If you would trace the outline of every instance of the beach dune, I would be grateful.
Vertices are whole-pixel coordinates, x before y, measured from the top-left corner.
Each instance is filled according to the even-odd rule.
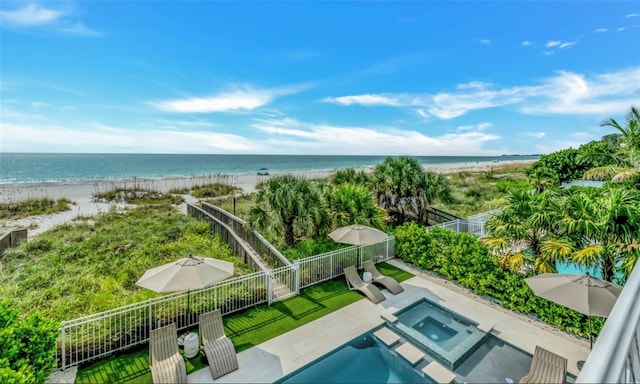
[[[123,205],[93,201],[93,194],[109,191],[118,188],[131,188],[135,187],[163,192],[168,192],[172,190],[189,189],[194,186],[215,183],[220,183],[238,187],[245,193],[250,193],[256,190],[257,185],[281,173],[272,173],[268,175],[244,174],[223,174],[200,176],[162,178],[158,179],[144,179],[140,178],[117,180],[110,180],[64,183],[30,183],[0,184],[0,203],[10,203],[31,199],[48,198],[57,200],[63,198],[68,199],[74,203],[70,211],[15,220],[9,220],[4,225],[4,229],[21,228],[25,227],[29,228],[29,237],[48,230],[56,226],[70,221],[81,216],[90,216],[113,209],[124,209]],[[517,160],[500,162],[454,163],[425,166],[426,170],[444,173],[451,173],[465,171],[474,172],[490,170],[497,167],[519,164],[526,166],[534,162],[533,160]],[[337,170],[320,171],[286,172],[310,179],[321,179],[333,175]],[[197,202],[191,196],[185,196],[186,200],[191,203]]]

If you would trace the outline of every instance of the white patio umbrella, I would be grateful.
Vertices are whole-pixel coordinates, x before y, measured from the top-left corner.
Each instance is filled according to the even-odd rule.
[[[221,260],[211,258],[195,257],[189,254],[189,257],[149,269],[142,276],[136,283],[136,285],[147,288],[159,293],[164,293],[204,288],[214,283],[225,279],[233,275],[234,271],[234,267],[233,263]]]
[[[362,246],[382,242],[389,236],[387,234],[377,229],[359,224],[355,224],[339,228],[329,233],[329,237],[336,241],[336,242]]]
[[[535,294],[546,299],[579,312],[588,316],[589,320],[589,337],[591,345],[591,316],[607,317],[621,292],[623,287],[592,277],[587,273],[583,275],[560,274],[554,273],[546,273],[524,279]]]
[[[190,303],[190,290],[204,288],[214,283],[225,279],[233,275],[234,271],[234,264],[226,261],[211,258],[197,257],[190,255],[186,258],[183,258],[173,262],[149,269],[142,276],[135,284],[159,293],[164,293],[188,290],[187,312],[189,311]]]

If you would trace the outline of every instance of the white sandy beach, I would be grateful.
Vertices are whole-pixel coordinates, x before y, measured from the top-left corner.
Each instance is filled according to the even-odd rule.
[[[107,180],[91,182],[65,183],[40,183],[0,184],[0,203],[8,203],[37,198],[68,199],[74,203],[70,211],[47,215],[37,216],[16,220],[9,220],[4,225],[5,229],[21,228],[25,227],[29,228],[28,235],[31,237],[81,216],[91,216],[113,209],[123,209],[123,206],[111,203],[93,202],[94,193],[105,192],[117,188],[138,186],[144,188],[163,192],[167,192],[173,189],[190,188],[196,185],[203,185],[217,182],[235,186],[241,188],[246,194],[255,191],[256,185],[270,178],[285,173],[272,173],[267,176],[259,176],[254,174],[216,175],[150,179]],[[526,166],[535,161],[529,160],[519,160],[515,161],[439,164],[425,167],[426,170],[444,173],[451,173],[465,171],[473,172],[490,170],[501,166],[519,164]],[[318,179],[325,178],[333,174],[335,170],[325,171],[289,172],[310,179]],[[186,201],[193,204],[198,201],[190,196],[185,196]],[[0,227],[0,233],[4,229]]]

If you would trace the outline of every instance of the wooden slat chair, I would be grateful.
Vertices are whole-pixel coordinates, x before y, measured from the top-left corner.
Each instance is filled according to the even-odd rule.
[[[555,384],[553,383],[562,384],[565,382],[567,370],[567,359],[543,348],[539,346],[536,346],[529,373],[520,380],[520,384],[532,384],[536,383]]]
[[[214,380],[229,373],[239,368],[237,357],[232,341],[225,335],[222,317],[219,309],[201,314],[199,318],[199,327],[203,348]]]
[[[367,296],[369,300],[376,304],[386,299],[382,292],[373,284],[364,282],[360,277],[355,267],[356,266],[344,267],[344,271],[347,282],[349,289],[353,290],[357,290],[361,292]]]
[[[149,347],[150,351],[150,366],[152,377],[154,383],[187,383],[187,374],[185,362],[180,353],[177,338],[177,332],[175,323],[170,324],[150,331]]]
[[[372,260],[368,260],[363,263],[364,271],[371,273],[373,282],[380,284],[390,291],[393,295],[403,292],[404,288],[394,279],[388,276],[382,275],[377,269],[375,265]]]

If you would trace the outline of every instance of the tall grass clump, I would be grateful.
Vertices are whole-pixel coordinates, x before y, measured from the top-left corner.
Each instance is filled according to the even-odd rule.
[[[39,199],[30,199],[14,202],[10,202],[0,203],[0,219],[8,219],[6,220],[18,219],[31,216],[41,215],[55,213],[70,210],[71,201],[65,198],[56,200],[48,198],[41,198]]]

